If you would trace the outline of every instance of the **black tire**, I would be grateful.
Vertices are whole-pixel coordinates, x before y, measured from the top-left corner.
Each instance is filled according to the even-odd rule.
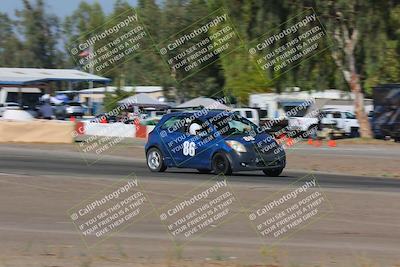
[[[211,172],[211,170],[205,169],[197,169],[199,173],[203,174],[207,174]]]
[[[232,171],[229,160],[228,159],[225,154],[221,153],[217,153],[213,156],[212,163],[212,168],[215,174],[220,174],[229,175],[233,172]]]
[[[161,152],[158,148],[152,147],[154,148],[149,149],[146,155],[146,160],[148,168],[153,172],[164,172],[167,168],[164,161],[163,156]]]
[[[275,169],[264,169],[263,171],[266,176],[275,177],[277,177],[282,173],[283,169],[284,168],[277,168]]]
[[[351,138],[356,138],[360,136],[359,129],[358,127],[351,127],[350,132],[351,130],[350,135]]]

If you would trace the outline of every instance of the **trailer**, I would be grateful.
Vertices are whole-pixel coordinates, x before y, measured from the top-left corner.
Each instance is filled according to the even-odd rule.
[[[396,142],[400,142],[400,84],[382,84],[384,85],[379,85],[373,88],[373,93],[374,109],[372,113],[371,121],[372,129],[375,138],[381,139],[386,138],[393,138]]]

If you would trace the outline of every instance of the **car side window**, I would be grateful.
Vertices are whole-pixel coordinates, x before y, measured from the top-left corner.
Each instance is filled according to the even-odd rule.
[[[189,135],[193,135],[190,131],[190,126],[194,123],[195,123],[201,127],[198,130],[196,136],[197,134],[200,135],[202,137],[208,136],[212,131],[208,124],[210,123],[203,121],[199,119],[198,119],[191,122],[187,125],[186,132]]]
[[[246,118],[253,118],[253,115],[251,111],[246,111]]]
[[[160,128],[164,130],[167,129],[172,129],[173,131],[182,132],[185,130],[185,124],[182,119],[181,117],[172,117],[165,121],[164,123]]]
[[[341,113],[337,112],[333,113],[333,118],[341,118]]]

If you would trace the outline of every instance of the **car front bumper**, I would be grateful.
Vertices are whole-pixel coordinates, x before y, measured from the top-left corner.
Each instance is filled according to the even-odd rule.
[[[228,158],[230,162],[231,167],[233,171],[259,170],[270,169],[278,169],[286,167],[286,155],[283,149],[280,148],[273,151],[269,151],[266,153],[262,153],[255,150],[243,153],[238,152],[234,151],[228,153]]]

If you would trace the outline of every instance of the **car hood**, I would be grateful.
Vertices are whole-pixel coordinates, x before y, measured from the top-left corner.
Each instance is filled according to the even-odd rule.
[[[257,144],[270,145],[274,143],[276,143],[275,142],[274,138],[270,135],[265,133],[259,133],[254,136],[250,135],[233,135],[226,137],[225,136],[225,140],[232,140],[237,141],[245,145],[253,145]]]

